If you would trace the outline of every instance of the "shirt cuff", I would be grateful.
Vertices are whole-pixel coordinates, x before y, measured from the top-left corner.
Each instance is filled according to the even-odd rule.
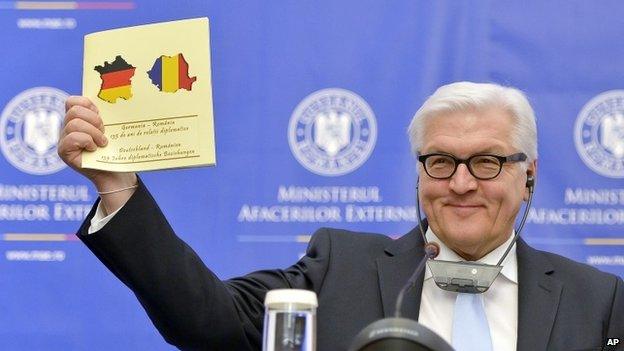
[[[106,216],[104,216],[104,212],[101,200],[98,204],[96,211],[94,215],[90,221],[90,226],[88,229],[88,235],[96,232],[103,228],[119,211],[123,206]]]

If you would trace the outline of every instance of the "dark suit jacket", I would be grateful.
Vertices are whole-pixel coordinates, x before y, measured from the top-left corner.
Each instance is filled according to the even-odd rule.
[[[423,256],[422,240],[419,231],[413,230],[396,241],[382,235],[359,233],[323,228],[314,234],[304,257],[294,265],[284,270],[266,270],[222,282],[203,263],[193,250],[176,236],[155,202],[142,183],[136,192],[119,213],[99,232],[86,235],[94,209],[79,230],[79,237],[110,270],[133,291],[155,325],[168,342],[183,349],[224,350],[261,350],[264,296],[268,290],[278,288],[296,288],[316,291],[319,299],[317,337],[319,351],[347,349],[353,337],[370,322],[392,315],[397,294]],[[517,244],[519,284],[518,351],[554,350],[600,350],[608,337],[624,338],[624,288],[622,279],[556,255],[535,250],[521,240]],[[418,319],[422,279],[405,299],[405,317]]]

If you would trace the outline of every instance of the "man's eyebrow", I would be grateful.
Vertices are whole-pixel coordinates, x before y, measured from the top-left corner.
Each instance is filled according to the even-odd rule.
[[[480,154],[489,153],[500,154],[504,153],[504,148],[501,146],[490,146],[479,150],[478,152],[475,152],[475,154]]]

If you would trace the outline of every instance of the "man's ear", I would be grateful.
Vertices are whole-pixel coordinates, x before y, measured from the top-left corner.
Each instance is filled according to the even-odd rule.
[[[533,188],[534,189],[536,181],[537,165],[537,160],[533,160],[528,166],[526,172],[527,179],[526,184],[525,192],[523,198],[524,201],[527,201],[529,197],[529,188]]]

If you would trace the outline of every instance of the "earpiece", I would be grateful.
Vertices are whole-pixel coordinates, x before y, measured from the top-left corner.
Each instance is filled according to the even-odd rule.
[[[534,186],[535,180],[534,176],[533,175],[529,175],[527,176],[526,187],[531,188]]]

